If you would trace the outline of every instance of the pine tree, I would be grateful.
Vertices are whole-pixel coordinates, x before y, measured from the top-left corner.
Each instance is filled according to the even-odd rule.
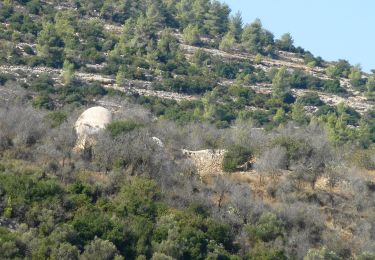
[[[63,49],[64,44],[62,40],[57,33],[54,24],[50,22],[44,22],[42,25],[42,29],[38,35],[37,42],[37,50],[38,56],[42,58],[47,66],[57,67],[61,67],[63,64],[63,55],[64,47]]]
[[[272,94],[274,98],[284,99],[286,96],[290,91],[290,85],[288,81],[288,77],[287,68],[284,66],[278,71],[274,78],[272,82]]]
[[[364,121],[366,120],[361,120],[357,132],[357,138],[360,145],[364,148],[368,148],[371,144],[371,131],[370,127],[367,122]]]
[[[62,74],[63,80],[64,85],[69,85],[72,81],[74,78],[74,64],[71,63],[67,60],[65,60],[63,66],[63,70]]]
[[[116,78],[116,83],[119,87],[123,87],[125,82],[125,79],[126,75],[125,68],[124,66],[120,66],[120,67],[117,73]]]
[[[146,48],[152,40],[156,38],[156,31],[152,31],[152,27],[148,21],[146,16],[142,15],[138,17],[138,18],[135,25],[134,36],[132,40],[131,41],[131,46],[135,48],[138,53],[142,54],[146,53]]]
[[[301,125],[308,123],[308,118],[305,113],[304,108],[304,107],[301,103],[297,102],[292,106],[292,117],[293,121],[294,121]]]
[[[70,11],[66,11],[64,12],[60,12],[56,14],[55,19],[55,26],[56,32],[59,36],[64,42],[64,47],[68,49],[74,49],[77,47],[78,43],[78,38],[76,35],[75,23],[77,19],[76,15],[72,12]]]
[[[283,108],[279,108],[276,113],[274,117],[273,116],[273,120],[277,126],[278,125],[285,123],[287,120],[286,114],[284,109]]]
[[[205,16],[204,26],[205,32],[214,37],[216,37],[223,34],[227,30],[229,21],[228,22],[228,18],[230,11],[230,10],[228,6],[217,1],[213,1],[208,11]]]
[[[277,44],[278,48],[284,51],[292,51],[294,46],[293,45],[294,41],[290,33],[286,33],[281,36],[280,40],[277,41]]]
[[[225,34],[219,46],[219,49],[226,51],[232,50],[236,43],[236,41],[235,36],[230,32],[226,33],[228,34]]]
[[[200,26],[198,25],[202,25],[204,22],[205,16],[208,12],[210,7],[210,0],[195,0],[192,7],[192,11],[194,14],[195,19],[194,24]]]
[[[242,16],[240,12],[237,12],[235,15],[230,18],[229,25],[229,32],[231,32],[234,36],[237,42],[239,42],[240,41],[243,29],[243,23]]]
[[[360,65],[359,64],[355,66],[350,69],[350,74],[348,76],[349,79],[354,80],[360,80],[362,77],[362,70]]]
[[[162,12],[161,8],[160,7],[157,3],[157,1],[153,1],[151,5],[148,6],[146,13],[146,17],[150,27],[150,30],[155,31],[157,31],[165,25],[165,16]]]
[[[184,29],[183,34],[183,38],[185,42],[191,45],[196,45],[200,43],[201,42],[199,33],[199,29],[198,26],[189,25],[189,26]]]
[[[193,24],[196,22],[194,21],[195,17],[191,7],[193,6],[193,0],[182,0],[176,4],[176,16],[177,20],[182,28],[186,28],[189,24]]]
[[[269,54],[273,51],[271,47],[274,45],[274,37],[272,33],[264,29],[263,29],[261,21],[257,18],[252,24],[245,26],[244,30],[243,30],[241,38],[241,42],[244,48],[251,53],[255,54],[259,53],[264,54]]]

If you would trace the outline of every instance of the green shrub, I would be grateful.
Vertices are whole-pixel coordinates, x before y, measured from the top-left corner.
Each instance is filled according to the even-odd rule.
[[[67,116],[64,112],[56,111],[58,112],[52,112],[47,115],[46,118],[49,122],[53,128],[56,127],[60,126],[65,120],[66,122]]]
[[[299,157],[301,155],[304,143],[299,140],[291,138],[293,137],[285,136],[280,136],[276,138],[272,141],[272,146],[279,146],[284,147],[287,151],[287,153],[288,161],[297,160]]]
[[[267,245],[266,244],[260,242],[255,245],[252,249],[248,255],[246,259],[253,260],[286,260],[287,258],[283,250],[276,247],[277,246]]]
[[[31,90],[39,92],[52,93],[54,92],[54,81],[46,74],[42,74],[42,75],[34,79],[33,80],[30,85],[29,87]]]
[[[0,85],[4,85],[6,82],[12,78],[10,75],[1,73],[0,76]]]
[[[33,98],[32,105],[36,108],[42,109],[42,108],[46,109],[50,109],[49,110],[53,108],[53,104],[52,104],[51,100],[48,95],[40,95]]]
[[[226,172],[234,172],[237,168],[239,165],[243,164],[251,159],[253,153],[251,149],[247,147],[236,145],[237,146],[233,146],[225,153],[222,165],[223,170]]]
[[[346,91],[345,89],[341,87],[340,82],[337,80],[325,80],[323,84],[323,89],[327,92],[334,94],[340,94],[346,93]]]
[[[366,87],[367,79],[362,79],[362,78],[360,79],[354,79],[350,80],[351,85],[355,88],[361,91],[365,91],[366,89]]]
[[[320,98],[318,94],[316,93],[310,92],[312,93],[308,93],[301,97],[296,100],[301,103],[305,106],[322,106],[324,103]]]
[[[133,121],[129,120],[130,121],[115,121],[107,125],[106,129],[107,129],[112,137],[115,137],[123,133],[126,133],[134,130],[135,129],[143,127],[143,125]]]
[[[12,216],[13,210],[11,201],[11,197],[8,197],[7,204],[7,205],[4,210],[4,217],[9,218],[13,217]]]
[[[251,225],[247,226],[247,232],[251,240],[267,242],[274,240],[278,237],[283,235],[283,230],[281,221],[277,219],[277,216],[272,213],[263,213],[255,225]]]
[[[359,150],[356,152],[355,152],[351,158],[352,161],[355,165],[368,170],[375,170],[375,158],[374,153],[375,149],[373,147],[372,149],[364,150]]]
[[[189,26],[184,29],[183,32],[183,38],[186,43],[193,45],[197,45],[201,43],[199,32],[199,30],[198,26],[189,25]]]

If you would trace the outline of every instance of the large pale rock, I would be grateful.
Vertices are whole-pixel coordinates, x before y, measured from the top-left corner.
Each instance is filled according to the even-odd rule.
[[[92,137],[97,134],[105,128],[112,120],[112,113],[107,109],[103,107],[97,106],[98,107],[93,107],[83,112],[78,119],[75,125],[75,129],[78,137],[77,144],[77,148],[83,149],[85,146],[92,141]]]

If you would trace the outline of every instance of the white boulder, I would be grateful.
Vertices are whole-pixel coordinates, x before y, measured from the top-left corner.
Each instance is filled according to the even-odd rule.
[[[91,141],[93,136],[97,134],[105,128],[112,120],[112,113],[107,109],[103,107],[98,106],[94,107],[88,109],[82,113],[78,119],[75,124],[75,129],[78,137],[77,144],[77,148],[84,148],[87,144],[87,143]]]

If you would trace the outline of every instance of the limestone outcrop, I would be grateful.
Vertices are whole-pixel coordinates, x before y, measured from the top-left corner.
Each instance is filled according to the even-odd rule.
[[[112,120],[112,113],[107,109],[103,107],[98,106],[94,107],[88,109],[82,113],[78,119],[75,124],[75,129],[78,137],[76,146],[78,149],[82,149],[93,141],[93,137],[105,128]]]

